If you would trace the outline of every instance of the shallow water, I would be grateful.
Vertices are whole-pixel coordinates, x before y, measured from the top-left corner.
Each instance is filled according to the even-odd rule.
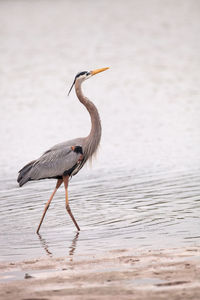
[[[47,255],[77,255],[85,253],[94,253],[110,249],[132,247],[162,247],[186,245],[199,245],[200,239],[199,229],[200,197],[200,151],[199,118],[200,114],[199,55],[200,50],[198,5],[197,1],[164,1],[128,1],[125,8],[122,1],[81,2],[65,1],[0,1],[1,31],[1,95],[0,128],[1,132],[0,165],[1,169],[0,180],[0,260],[14,260]],[[64,192],[63,187],[58,191],[48,211],[41,229],[41,235],[37,236],[35,232],[45,205],[55,185],[54,180],[27,183],[23,188],[18,188],[16,181],[17,171],[29,161],[37,157],[49,147],[59,142],[76,137],[87,135],[90,125],[87,113],[77,100],[74,93],[67,99],[66,95],[75,74],[79,71],[106,66],[112,66],[110,70],[87,81],[84,85],[84,91],[97,105],[102,119],[103,133],[100,150],[92,168],[86,167],[70,181],[69,193],[71,208],[81,229],[78,235],[65,210]],[[80,27],[79,20],[85,20]]]

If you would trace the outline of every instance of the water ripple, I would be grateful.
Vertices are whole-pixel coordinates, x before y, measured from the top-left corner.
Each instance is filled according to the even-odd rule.
[[[199,231],[200,193],[199,181],[200,175],[198,171],[191,174],[174,173],[152,174],[136,174],[131,170],[122,174],[117,172],[112,175],[105,173],[96,181],[94,177],[85,179],[81,178],[70,183],[70,201],[73,212],[82,229],[78,237],[79,253],[85,248],[90,249],[107,248],[112,242],[112,247],[129,246],[136,245],[141,247],[177,242],[185,244],[189,240],[195,243],[200,241]],[[0,192],[1,202],[1,225],[3,229],[3,234],[0,239],[1,259],[16,258],[42,254],[41,243],[44,247],[44,241],[39,240],[35,232],[45,204],[52,190],[53,181],[44,181],[37,183],[32,183],[21,189],[14,187]],[[57,193],[48,212],[41,231],[47,241],[45,251],[55,255],[65,254],[75,231],[74,227],[65,210],[64,191],[62,187]],[[167,236],[167,240],[163,240],[163,236]],[[5,182],[1,181],[2,187]]]

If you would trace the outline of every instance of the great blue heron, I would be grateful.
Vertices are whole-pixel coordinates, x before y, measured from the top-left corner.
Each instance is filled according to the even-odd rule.
[[[37,180],[49,178],[56,178],[57,182],[56,186],[47,203],[46,204],[41,220],[37,229],[38,234],[47,210],[57,190],[64,181],[65,190],[66,206],[67,211],[79,232],[80,229],[70,209],[68,197],[68,187],[69,177],[74,176],[83,166],[86,162],[97,150],[101,137],[101,123],[98,111],[95,105],[87,98],[83,95],[81,87],[82,82],[94,75],[99,73],[108,69],[109,68],[100,68],[89,72],[85,71],[81,72],[76,75],[73,83],[69,91],[68,96],[74,85],[78,99],[86,108],[90,114],[91,122],[91,129],[89,135],[83,138],[78,138],[57,144],[48,150],[39,158],[30,162],[20,170],[17,180],[20,187],[31,180]]]

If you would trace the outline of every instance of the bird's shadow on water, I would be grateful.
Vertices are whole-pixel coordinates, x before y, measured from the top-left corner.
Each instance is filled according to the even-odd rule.
[[[79,232],[76,232],[75,236],[74,237],[71,242],[71,245],[67,248],[69,248],[69,251],[70,261],[73,261],[73,256],[75,252],[77,245],[78,238],[79,236]],[[39,240],[42,247],[45,251],[47,255],[47,256],[52,257],[55,255],[49,250],[49,246],[47,241],[41,236],[42,235],[38,233],[37,235],[38,235]]]

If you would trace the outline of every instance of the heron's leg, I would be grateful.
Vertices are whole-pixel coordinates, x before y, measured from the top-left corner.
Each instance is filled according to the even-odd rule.
[[[48,209],[53,198],[58,188],[59,188],[63,181],[63,179],[58,179],[57,182],[56,186],[53,192],[50,197],[50,198],[46,204],[45,207],[41,220],[37,229],[37,233],[39,233],[40,228],[42,224],[44,218],[47,210]]]
[[[68,186],[69,176],[63,176],[63,179],[65,187],[65,192],[66,202],[66,206],[67,212],[68,212],[70,216],[78,231],[80,231],[80,229],[72,213],[69,205],[68,196]]]

